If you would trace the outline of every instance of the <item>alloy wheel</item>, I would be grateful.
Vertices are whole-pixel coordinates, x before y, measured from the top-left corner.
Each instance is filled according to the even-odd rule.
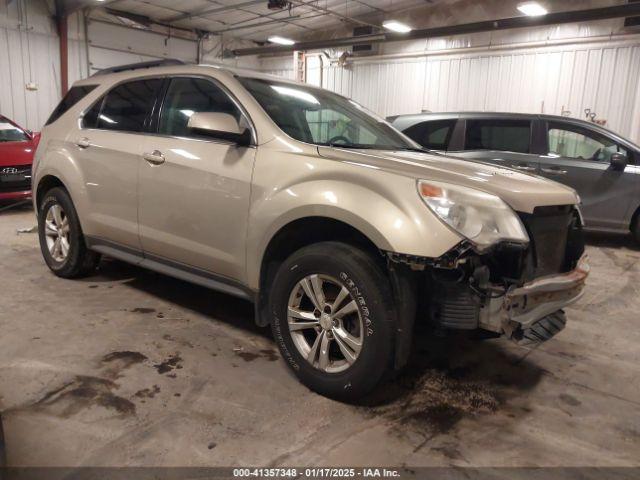
[[[47,247],[53,259],[58,262],[62,262],[67,258],[70,249],[69,232],[69,219],[59,203],[55,203],[50,206],[45,218],[45,234]]]
[[[346,370],[357,360],[362,348],[364,336],[363,320],[356,301],[342,282],[327,275],[313,274],[305,277],[295,285],[289,297],[287,319],[289,330],[296,348],[306,361],[315,368],[328,373],[337,373]]]

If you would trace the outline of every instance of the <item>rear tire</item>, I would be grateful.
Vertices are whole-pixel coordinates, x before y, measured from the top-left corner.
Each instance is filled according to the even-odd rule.
[[[77,214],[68,192],[64,188],[54,187],[46,193],[39,207],[38,218],[38,229],[41,251],[47,265],[54,274],[63,278],[75,278],[87,275],[95,270],[100,260],[100,255],[87,249]]]
[[[274,278],[269,295],[272,331],[283,357],[300,381],[314,391],[331,398],[352,401],[369,393],[392,368],[395,333],[395,313],[389,280],[380,266],[370,254],[349,245],[337,242],[323,242],[300,249],[283,262]]]
[[[631,232],[633,236],[635,241],[639,244],[640,244],[640,214],[637,214],[635,220],[632,225],[631,228]]]

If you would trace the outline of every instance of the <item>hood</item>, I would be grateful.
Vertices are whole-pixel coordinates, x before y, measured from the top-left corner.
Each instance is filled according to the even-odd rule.
[[[392,173],[419,179],[440,181],[472,188],[496,195],[518,212],[532,213],[535,207],[543,206],[577,204],[579,200],[574,190],[568,187],[541,177],[526,174],[510,169],[473,161],[457,159],[453,157],[417,152],[401,151],[341,149],[334,147],[326,147],[318,146],[318,152],[322,157],[353,164],[376,168]]]
[[[17,142],[0,142],[0,167],[15,166],[23,166],[32,164],[34,154],[39,141],[39,133],[27,141]]]

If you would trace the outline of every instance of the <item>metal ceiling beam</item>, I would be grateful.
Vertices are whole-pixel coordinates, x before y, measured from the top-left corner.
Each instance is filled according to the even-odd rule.
[[[249,0],[238,4],[222,6],[218,7],[200,9],[195,11],[172,17],[167,18],[162,21],[170,23],[191,18],[198,16],[208,15],[241,8],[254,5],[265,2],[265,0]]]
[[[250,14],[255,16],[253,18],[228,25],[224,28],[216,30],[208,30],[208,33],[212,33],[216,34],[265,25],[280,23],[285,23],[303,29],[311,31],[316,31],[316,29],[295,22],[296,19],[303,20],[310,17],[305,17],[301,15],[291,15],[279,18],[273,17],[283,12],[282,10],[272,12],[267,14],[263,14],[252,11],[246,8],[259,3],[263,3],[267,0],[250,0],[243,3],[202,9],[191,12],[184,12],[180,15],[163,20],[163,22],[171,23],[182,20],[193,18],[200,18],[204,20],[212,21],[207,15],[233,10],[236,10]],[[254,23],[249,23],[258,20],[265,20],[264,22]]]
[[[95,5],[96,2],[89,0],[55,0],[56,15],[58,18],[69,15],[75,12],[88,6]]]
[[[317,31],[318,29],[302,25],[296,22],[303,22],[306,20],[325,16],[325,14],[318,13],[312,14],[306,16],[298,15],[287,17],[287,23],[293,26],[307,30]],[[246,22],[240,22],[223,30],[213,31],[210,33],[219,33],[232,31],[245,29],[251,27],[277,23],[279,21],[284,21],[281,19],[274,20],[251,24],[241,24]],[[263,17],[256,17],[248,21],[258,20],[262,18],[269,18],[265,16]],[[290,19],[296,20],[297,21],[288,20]]]
[[[361,0],[353,0],[354,2],[369,8],[380,13],[389,13],[389,12],[379,7],[377,7],[366,2]]]
[[[233,51],[234,55],[239,56],[271,53],[290,52],[296,50],[310,50],[395,41],[399,41],[437,37],[521,28],[534,27],[627,17],[640,15],[640,1],[627,4],[591,9],[550,13],[546,15],[537,17],[515,17],[456,25],[415,30],[405,34],[386,32],[355,37],[345,37],[336,39],[299,42],[292,46],[273,46],[238,49]]]
[[[294,5],[303,6],[319,11],[326,13],[328,15],[334,16],[350,23],[360,25],[370,26],[375,27],[380,27],[377,25],[351,17],[343,15],[335,11],[315,4],[311,2],[316,0],[311,0],[310,2],[306,2],[301,0],[288,0]]]
[[[218,34],[233,31],[256,27],[278,23],[282,23],[282,19],[275,19],[254,23],[242,25],[235,25],[228,28],[216,30],[213,30],[209,33]],[[288,19],[296,19],[301,18],[298,16],[292,16]],[[258,17],[250,20],[256,20],[261,17]]]
[[[297,19],[302,20],[309,17],[304,17],[301,15],[291,15],[291,9],[289,12],[289,16],[276,18],[275,16],[282,13],[282,9],[265,14],[258,13],[236,6],[239,11],[255,15],[255,17],[249,20],[246,20],[230,25],[226,31],[231,31],[235,29],[237,25],[239,30],[245,28],[241,24],[260,19],[265,20],[276,20],[279,22],[294,26],[311,31],[316,31],[316,29],[296,23],[291,19]]]

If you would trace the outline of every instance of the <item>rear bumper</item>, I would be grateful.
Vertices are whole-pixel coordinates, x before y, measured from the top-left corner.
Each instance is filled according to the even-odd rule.
[[[575,269],[567,273],[550,275],[536,279],[517,288],[509,289],[504,295],[497,298],[492,298],[481,312],[479,326],[486,329],[510,335],[517,330],[524,330],[531,327],[540,320],[552,314],[577,301],[582,296],[586,280],[590,272],[590,268],[587,255],[582,255]]]

